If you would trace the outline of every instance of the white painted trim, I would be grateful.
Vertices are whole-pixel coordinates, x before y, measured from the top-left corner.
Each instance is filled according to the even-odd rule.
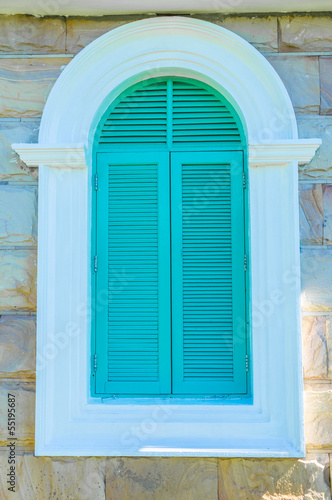
[[[302,164],[310,162],[321,143],[321,139],[298,139],[296,140],[287,140],[282,142],[254,144],[249,145],[249,166],[286,165],[294,160]],[[79,144],[75,145],[49,145],[49,146],[37,144],[12,144],[12,148],[18,153],[23,161],[29,166],[35,166],[44,165],[55,168],[87,168],[84,146]]]
[[[176,17],[165,18],[161,17],[131,23],[106,33],[80,52],[64,69],[53,88],[46,103],[40,126],[39,142],[43,144],[85,144],[89,153],[96,128],[102,115],[112,100],[129,85],[154,76],[174,75],[195,78],[213,86],[227,97],[243,119],[247,128],[248,140],[250,144],[289,139],[297,139],[297,125],[294,111],[288,94],[279,76],[269,62],[248,43],[235,34],[216,25],[195,19]]]
[[[265,142],[258,144],[249,144],[249,165],[254,166],[277,165],[281,166],[286,165],[290,162],[294,161],[300,164],[304,164],[309,163],[314,156],[316,151],[321,144],[321,139],[299,139],[295,141],[290,140],[278,141],[275,143]]]
[[[226,456],[258,456],[291,457],[303,456],[304,452],[300,318],[300,276],[297,157],[309,160],[319,141],[298,141],[294,110],[284,86],[270,64],[254,49],[239,37],[215,25],[187,18],[159,18],[137,22],[114,30],[92,43],[70,62],[52,89],[43,114],[39,138],[40,150],[34,153],[34,147],[18,146],[27,162],[40,162],[39,181],[36,438],[36,455]],[[143,79],[162,75],[178,75],[196,78],[213,86],[224,94],[236,108],[244,122],[250,144],[255,146],[257,160],[251,160],[249,169],[251,256],[249,267],[251,271],[252,327],[253,403],[235,405],[223,400],[212,402],[152,399],[142,400],[93,399],[89,397],[90,345],[90,275],[91,271],[90,234],[91,163],[93,139],[97,124],[110,103],[125,87]],[[76,144],[84,144],[86,168],[71,168],[65,153],[60,153],[64,143],[71,150],[80,151],[78,165],[83,166],[83,149]],[[252,168],[259,161],[265,168]],[[54,162],[49,152],[49,147],[53,148]]]
[[[207,13],[253,13],[264,12],[268,13],[277,12],[331,12],[331,0],[294,0],[290,2],[286,0],[280,0],[276,3],[271,0],[188,0],[139,0],[125,0],[112,0],[111,4],[108,0],[75,0],[56,2],[49,2],[38,0],[14,0],[1,0],[1,13],[6,14],[29,14],[37,16],[53,15],[78,16],[94,16],[142,13],[194,13],[198,12]]]
[[[21,159],[29,166],[33,166],[46,165],[55,168],[87,168],[85,157],[84,145],[80,144],[69,145],[67,144],[58,145],[24,144],[13,144],[12,148],[19,154]]]

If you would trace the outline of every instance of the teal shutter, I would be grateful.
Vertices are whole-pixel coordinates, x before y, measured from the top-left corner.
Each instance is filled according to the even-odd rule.
[[[159,145],[166,144],[167,140],[167,81],[156,82],[140,84],[135,90],[130,92],[115,103],[101,130],[99,144],[111,146],[124,146],[127,148],[139,144],[140,146],[147,145]]]
[[[241,136],[238,125],[231,111],[227,105],[225,99],[221,99],[220,95],[213,93],[212,89],[203,87],[202,84],[185,81],[174,81],[172,90],[173,110],[173,145],[180,147],[214,146],[227,144],[232,145],[237,145],[241,144]]]
[[[171,171],[172,217],[172,360],[173,394],[209,394],[246,393],[246,346],[244,333],[245,317],[244,225],[243,162],[242,152],[210,152],[198,153],[172,153]]]
[[[170,316],[170,262],[169,153],[98,153],[97,160],[98,185],[96,242],[98,259],[98,271],[96,275],[96,348],[98,364],[96,375],[97,393],[148,394],[171,393]]]
[[[114,100],[101,122],[96,135],[98,187],[95,209],[97,222],[94,231],[98,268],[94,285],[95,315],[95,333],[96,371],[92,374],[96,395],[202,395],[243,394],[247,392],[246,354],[247,350],[245,280],[245,210],[243,184],[243,149],[245,142],[241,121],[227,99],[205,83],[190,79],[167,77],[146,80],[129,88]]]
[[[129,89],[115,100],[105,118],[99,131],[99,146],[117,149],[126,148],[126,149],[149,146],[149,148],[175,148],[189,150],[193,148],[212,148],[228,146],[239,147],[243,142],[243,136],[239,127],[239,121],[227,100],[209,86],[194,80],[180,80],[173,78],[160,81],[156,79],[145,81]]]

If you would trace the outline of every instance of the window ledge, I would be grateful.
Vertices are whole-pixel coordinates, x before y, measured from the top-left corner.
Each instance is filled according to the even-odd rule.
[[[293,139],[295,140],[275,141],[266,141],[256,144],[249,144],[249,166],[286,165],[292,161],[295,161],[301,164],[306,164],[312,159],[316,151],[321,144],[321,139]],[[33,144],[22,144],[16,143],[11,146],[19,155],[24,162],[29,166],[36,166],[43,165],[54,168],[61,168],[76,169],[87,168],[87,163],[85,159],[85,146],[82,144],[63,144],[57,145]]]

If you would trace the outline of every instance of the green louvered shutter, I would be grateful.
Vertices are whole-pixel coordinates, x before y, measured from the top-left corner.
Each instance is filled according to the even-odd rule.
[[[245,252],[245,211],[243,181],[243,152],[244,138],[239,119],[226,99],[209,86],[196,80],[168,77],[147,80],[128,89],[113,102],[99,129],[97,161],[98,186],[96,210],[97,225],[95,235],[98,270],[96,274],[96,317],[95,321],[97,365],[96,378],[96,394],[115,395],[194,395],[243,394],[247,392],[246,356],[247,350],[245,280],[244,260]]]
[[[223,153],[208,152],[204,153],[172,153],[171,169],[172,219],[172,350],[173,394],[209,394],[246,393],[246,347],[244,334],[245,316],[244,226],[243,181],[243,160],[241,152]]]
[[[162,81],[151,83],[144,83],[124,97],[114,105],[101,130],[99,144],[102,145],[126,147],[150,145],[156,146],[166,144],[167,140],[167,104],[168,100],[167,85],[167,81]]]
[[[199,145],[205,147],[209,145],[241,145],[241,135],[236,120],[224,101],[209,89],[202,86],[199,82],[178,81],[174,80],[172,87],[172,99],[173,103],[172,110],[172,137],[173,145],[178,147],[197,148]]]
[[[241,146],[242,139],[237,120],[227,101],[205,84],[192,80],[179,80],[172,77],[166,80],[154,81],[148,80],[129,90],[112,105],[112,109],[101,127],[99,141],[100,146],[114,148],[143,148],[147,146],[155,148],[166,146],[183,149],[205,147]]]
[[[97,164],[98,180],[96,237],[98,258],[96,305],[96,340],[98,363],[96,378],[97,393],[148,394],[171,393],[170,317],[170,256],[169,239],[170,231],[169,208],[169,153],[140,154],[130,153],[98,153]]]

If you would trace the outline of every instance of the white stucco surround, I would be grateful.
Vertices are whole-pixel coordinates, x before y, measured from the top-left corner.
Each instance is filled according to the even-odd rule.
[[[38,301],[37,348],[36,455],[63,455],[258,456],[291,457],[304,456],[300,319],[300,276],[297,165],[311,160],[320,140],[299,140],[293,107],[283,84],[271,65],[253,47],[236,35],[222,28],[199,20],[177,17],[165,17],[135,22],[111,31],[90,44],[67,66],[52,89],[43,113],[38,145],[12,145],[28,165],[39,165]],[[247,128],[249,146],[251,303],[253,402],[232,404],[224,400],[211,402],[171,400],[93,399],[89,397],[89,380],[91,368],[90,339],[90,278],[92,257],[90,253],[90,209],[92,140],[98,121],[111,101],[128,85],[155,75],[178,75],[197,78],[219,89],[237,109]]]

